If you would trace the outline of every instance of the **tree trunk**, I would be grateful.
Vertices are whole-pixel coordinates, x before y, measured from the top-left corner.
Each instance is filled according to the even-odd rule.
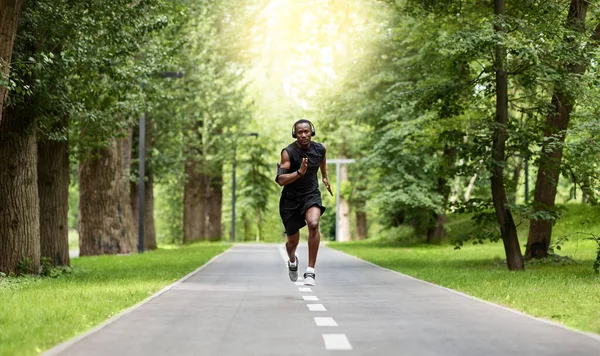
[[[551,103],[553,111],[548,114],[546,119],[545,138],[553,137],[555,139],[543,141],[536,182],[533,205],[536,212],[553,209],[555,205],[555,200],[560,171],[563,150],[562,146],[565,140],[571,112],[576,98],[559,88],[553,93]],[[531,220],[525,256],[527,259],[534,258],[543,258],[547,256],[552,234],[552,220]],[[583,31],[585,27],[585,20],[588,4],[586,0],[572,0],[569,11],[567,21],[568,26],[573,29]],[[583,74],[588,66],[580,63],[567,65],[568,72],[575,74]],[[596,28],[592,38],[592,44],[596,45],[600,38],[600,23]],[[551,152],[548,144],[556,146]],[[566,38],[566,42],[571,41]]]
[[[339,211],[339,220],[338,224],[339,230],[338,237],[338,241],[343,242],[352,240],[350,229],[350,206],[348,200],[340,194]],[[340,176],[339,178],[342,184],[348,181],[348,167],[346,164],[342,164],[340,168]],[[345,156],[341,156],[342,159],[346,158]]]
[[[243,231],[243,241],[248,241],[250,240],[249,231],[250,231],[249,220],[246,213],[244,213],[243,215],[242,213]]]
[[[492,175],[491,180],[492,198],[504,245],[507,261],[508,270],[524,270],[524,266],[523,257],[520,248],[515,224],[511,213],[507,206],[507,198],[503,175],[505,160],[505,146],[508,135],[506,130],[508,122],[508,82],[507,73],[505,69],[506,53],[506,49],[502,46],[498,45],[496,48],[496,63],[495,67],[496,77],[496,103],[495,126],[493,136],[492,161]],[[505,4],[504,0],[494,0],[494,4],[496,20],[505,15]],[[505,28],[497,23],[494,27],[496,32],[505,32]]]
[[[138,192],[139,187],[138,183],[130,180],[129,185],[129,190],[130,200],[129,198],[132,214],[132,223],[134,230],[133,234],[138,240],[139,238],[139,190]],[[137,242],[136,245],[132,245],[132,247],[137,246]]]
[[[553,210],[554,204],[560,172],[560,165],[562,157],[562,147],[559,146],[549,153],[542,153],[540,160],[535,189],[533,205],[536,212],[544,210]],[[534,220],[530,221],[530,227],[525,255],[526,259],[537,258],[543,258],[547,256],[551,238],[553,220]],[[553,94],[552,104],[556,106],[556,112],[549,115],[546,122],[547,127],[543,136],[548,137],[558,133],[558,138],[559,144],[563,144],[565,137],[565,132],[567,128],[572,105],[566,107],[561,104],[565,102],[566,97],[559,94]],[[543,141],[541,153],[547,150],[547,141]]]
[[[0,123],[2,119],[5,101],[8,94],[6,83],[10,73],[10,65],[12,58],[13,47],[19,20],[24,1],[22,0],[0,0]]]
[[[41,257],[47,257],[53,265],[70,266],[68,239],[68,193],[70,180],[69,157],[69,146],[68,141],[53,141],[46,139],[38,140],[38,187],[40,210],[39,220],[40,226]],[[65,129],[69,121],[65,119],[60,122]]]
[[[118,148],[121,159],[121,176],[119,180],[119,198],[123,205],[123,223],[127,228],[131,250],[132,252],[137,251],[138,241],[137,226],[134,221],[132,209],[130,202],[130,182],[131,168],[132,146],[132,131],[130,128],[128,135],[123,139],[118,141]]]
[[[40,256],[39,201],[37,181],[37,153],[36,136],[37,124],[31,109],[33,104],[27,102],[26,109],[15,107],[6,108],[3,120],[0,123],[0,254],[0,272],[8,273],[13,272],[39,273],[40,268]],[[17,268],[20,261],[23,268]]]
[[[262,230],[261,232],[262,222],[262,218],[261,209],[258,207],[256,207],[257,219],[257,227],[256,242],[258,242],[261,240]]]
[[[511,193],[510,200],[511,204],[515,204],[517,199],[519,183],[520,179],[521,171],[523,163],[523,159],[516,159],[514,170],[513,169],[512,188],[513,192]]]
[[[356,221],[356,236],[357,240],[363,240],[367,238],[367,215],[365,211],[365,206],[366,204],[364,200],[360,199],[355,201]]]
[[[465,202],[468,202],[470,199],[470,197],[474,188],[478,175],[476,174],[474,174],[472,178],[470,180],[464,195]]]
[[[80,243],[80,256],[124,253],[129,253],[136,248],[131,244],[135,239],[130,202],[128,177],[124,175],[126,156],[123,152],[125,146],[124,141],[112,139],[108,148],[96,150],[94,155],[80,164],[79,174],[80,194],[80,219],[79,223]]]
[[[147,181],[145,183],[145,206],[144,217],[145,233],[144,246],[145,250],[153,250],[157,249],[157,244],[155,224],[153,212],[154,212],[154,205],[153,182],[153,175],[152,171],[148,171],[146,176]]]
[[[447,144],[444,149],[442,161],[442,171],[438,178],[438,184],[437,191],[443,197],[442,206],[443,211],[439,214],[434,212],[432,215],[432,226],[428,227],[426,243],[439,243],[443,240],[444,234],[444,225],[446,222],[446,216],[445,209],[450,196],[450,189],[448,185],[447,176],[450,170],[454,169],[456,159],[457,155],[457,151],[455,147],[449,147]]]
[[[205,231],[204,235],[208,240],[213,241],[221,240],[222,236],[222,229],[221,218],[222,216],[223,184],[222,165],[215,170],[215,175],[207,176],[206,183],[206,197],[205,204],[206,208],[205,213]]]
[[[203,240],[204,238],[205,225],[206,179],[205,175],[199,172],[200,168],[200,164],[195,160],[190,158],[185,162],[185,175],[184,200],[184,243],[188,243]]]

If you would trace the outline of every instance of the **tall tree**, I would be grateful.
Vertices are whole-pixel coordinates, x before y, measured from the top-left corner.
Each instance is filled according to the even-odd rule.
[[[36,112],[36,103],[27,88],[34,85],[38,71],[32,71],[19,67],[21,72],[18,90],[24,94],[13,97],[5,106],[7,79],[19,13],[23,4],[22,1],[3,1],[0,5],[2,12],[0,26],[0,64],[3,78],[0,84],[0,108],[3,112],[0,124],[0,167],[4,167],[0,171],[0,218],[0,272],[19,272],[38,273],[40,264],[39,200],[37,182],[37,152],[36,137],[38,122]],[[19,46],[19,56],[27,58],[35,55],[36,47],[34,41],[23,41]],[[20,23],[18,27],[22,30],[24,24]]]
[[[272,183],[272,164],[270,164],[268,154],[273,151],[268,146],[266,137],[260,137],[252,138],[250,142],[244,142],[243,149],[245,156],[240,163],[243,172],[240,176],[239,193],[239,205],[243,207],[247,215],[255,218],[256,228],[256,241],[262,240],[263,218],[264,212],[266,211],[269,199],[274,190],[274,186]]]
[[[556,82],[551,101],[551,111],[547,114],[538,172],[537,175],[533,205],[536,213],[554,210],[555,200],[560,172],[563,153],[563,145],[566,136],[571,114],[577,98],[572,86],[569,89],[570,77],[577,78],[583,74],[589,64],[589,59],[584,55],[566,63],[564,69],[565,75],[560,77],[562,82]],[[529,258],[542,258],[547,256],[552,234],[553,219],[543,218],[544,217],[531,220],[525,256]],[[585,22],[589,1],[581,0],[571,0],[567,19],[567,28],[574,32],[585,33],[586,29]],[[568,34],[564,40],[574,53],[579,53],[582,45],[580,41],[572,39],[578,36]],[[600,39],[600,24],[598,24],[592,36],[589,46],[595,46]]]
[[[61,265],[66,266],[70,265],[70,261],[68,241],[68,187],[70,182],[69,157],[69,148],[66,136],[61,140],[47,138],[38,140],[38,190],[40,205],[39,218],[40,222],[41,256],[49,259],[53,265]],[[67,127],[66,119],[58,125],[62,128]]]
[[[443,240],[445,231],[446,215],[445,209],[450,197],[450,188],[448,184],[448,176],[452,174],[450,171],[454,168],[457,152],[456,148],[448,145],[446,145],[443,152],[442,159],[443,163],[439,165],[441,171],[438,175],[438,182],[437,190],[443,200],[441,211],[442,212],[434,211],[432,215],[432,221],[428,228],[426,241],[429,243],[439,243]]]
[[[507,130],[508,122],[508,74],[506,68],[506,60],[507,54],[506,49],[502,43],[504,34],[506,30],[504,23],[506,13],[504,0],[494,0],[494,7],[495,20],[494,29],[500,41],[496,46],[495,62],[496,85],[495,89],[496,99],[495,122],[493,137],[492,156],[493,157],[491,183],[493,203],[501,233],[507,259],[507,265],[510,270],[524,270],[523,256],[520,249],[516,227],[513,217],[509,208],[504,180],[505,147],[508,136]]]

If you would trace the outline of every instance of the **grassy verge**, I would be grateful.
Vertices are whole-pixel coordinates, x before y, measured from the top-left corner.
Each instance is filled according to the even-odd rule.
[[[110,317],[144,299],[192,271],[226,249],[230,245],[221,243],[205,243],[178,248],[173,246],[139,255],[121,256],[103,256],[72,259],[73,273],[64,273],[57,278],[24,277],[20,278],[0,278],[0,355],[19,355],[36,354],[89,329]]]
[[[596,254],[596,244],[577,235],[569,237],[558,252],[563,256],[570,256],[572,260],[534,262],[526,264],[526,272],[509,272],[505,266],[503,245],[499,243],[488,243],[481,245],[466,245],[460,250],[454,250],[453,246],[448,244],[437,246],[415,243],[410,244],[379,239],[345,243],[333,243],[329,246],[390,269],[524,312],[531,315],[562,323],[573,328],[600,334],[600,277],[594,273],[592,267]],[[597,218],[598,212],[588,207],[568,207],[564,219],[556,223],[554,236],[566,235],[577,231],[600,233],[600,222]],[[458,216],[452,218],[450,225],[452,235],[463,233],[472,226],[468,218]],[[520,226],[520,235],[523,245],[526,240],[527,226]],[[588,218],[595,215],[593,221]]]

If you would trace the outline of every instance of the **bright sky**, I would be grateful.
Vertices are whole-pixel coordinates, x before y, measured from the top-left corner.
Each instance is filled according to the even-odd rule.
[[[288,97],[305,109],[307,105],[306,100],[317,95],[320,87],[331,84],[336,78],[336,67],[348,58],[348,46],[352,30],[350,25],[357,16],[353,8],[358,2],[346,0],[271,0],[261,13],[253,32],[255,44],[260,47],[255,67],[260,70],[271,85],[279,87]]]

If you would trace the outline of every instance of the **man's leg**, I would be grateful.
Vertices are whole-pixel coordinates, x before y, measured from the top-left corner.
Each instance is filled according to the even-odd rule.
[[[299,242],[299,231],[294,234],[287,236],[286,248],[288,256],[288,260],[287,264],[288,270],[288,274],[291,281],[296,282],[298,278],[298,268],[299,263],[295,253],[297,247]]]
[[[308,263],[308,267],[313,268],[315,267],[320,241],[319,223],[321,215],[321,210],[319,206],[314,206],[309,208],[305,215],[306,220],[309,232],[308,241],[308,248],[309,252]]]
[[[296,261],[295,256],[295,252],[297,247],[299,243],[299,238],[300,236],[299,231],[294,234],[290,236],[287,236],[286,248],[288,256],[290,262],[295,263]]]

